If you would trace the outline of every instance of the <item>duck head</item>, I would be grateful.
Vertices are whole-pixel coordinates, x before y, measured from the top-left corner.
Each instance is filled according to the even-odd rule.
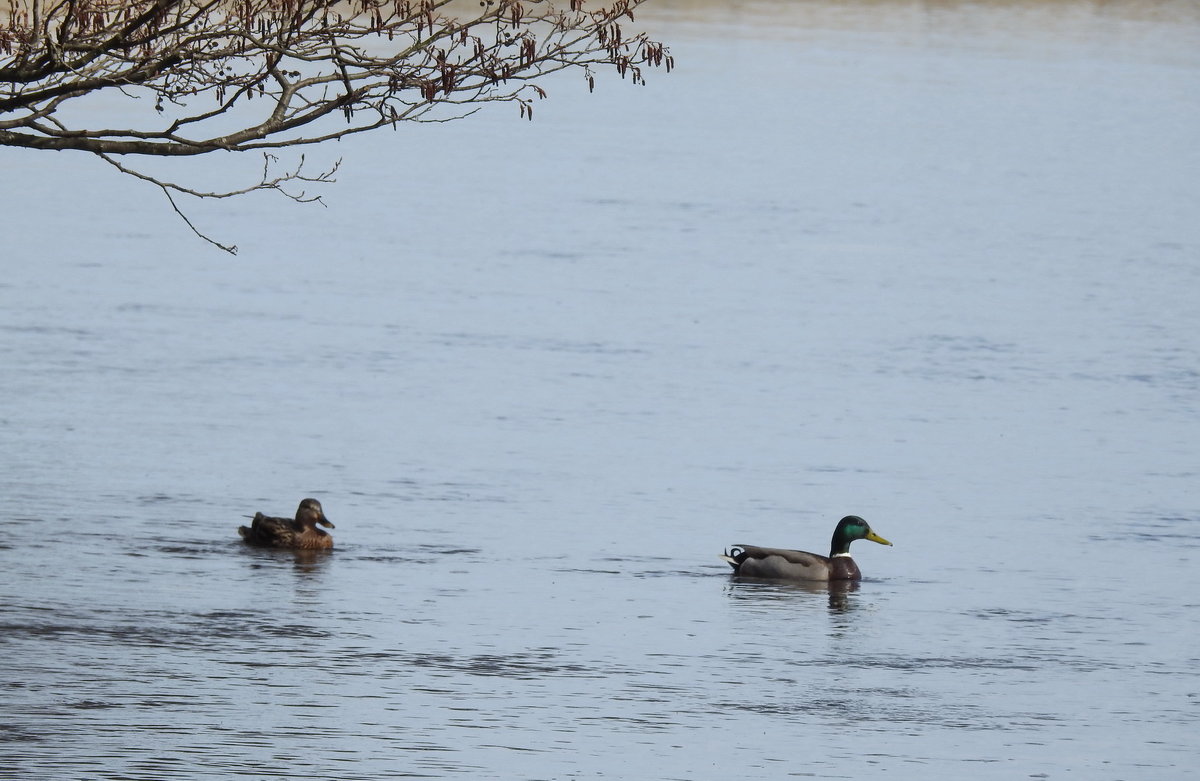
[[[311,526],[318,524],[331,528],[335,528],[335,525],[325,516],[322,506],[318,500],[311,498],[305,498],[301,502],[296,513],[296,521],[304,525]]]
[[[892,546],[892,543],[875,533],[866,521],[860,517],[851,515],[843,518],[838,524],[832,536],[830,557],[840,554],[848,554],[850,543],[859,539],[866,539],[880,544]]]

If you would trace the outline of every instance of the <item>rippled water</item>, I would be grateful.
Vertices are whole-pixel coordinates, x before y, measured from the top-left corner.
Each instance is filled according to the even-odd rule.
[[[502,111],[340,145],[345,164],[327,209],[251,199],[199,209],[195,218],[243,251],[227,259],[191,237],[153,194],[81,157],[7,151],[0,319],[1,565],[0,777],[30,779],[502,777],[506,778],[998,778],[1177,779],[1197,776],[1197,617],[1200,214],[1200,21],[1191,5],[1163,3],[756,3],[713,6],[664,0],[643,16],[673,45],[680,69],[643,89],[604,83],[595,96],[566,81],[528,124]],[[734,542],[822,549],[837,518],[854,511],[896,546],[854,545],[865,580],[849,590],[734,581],[716,554]],[[312,494],[337,524],[333,554],[303,557],[242,547],[234,529],[255,511],[284,515]]]

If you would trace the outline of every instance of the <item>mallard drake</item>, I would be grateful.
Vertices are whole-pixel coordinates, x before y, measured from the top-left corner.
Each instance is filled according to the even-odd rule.
[[[851,515],[840,520],[833,533],[829,557],[803,551],[760,547],[747,545],[735,545],[720,557],[733,567],[735,575],[760,578],[810,581],[859,580],[862,574],[850,555],[849,546],[853,540],[864,539],[891,546],[890,542],[875,533],[863,518]]]
[[[238,532],[246,543],[259,546],[281,548],[312,549],[328,549],[333,547],[333,538],[327,533],[317,527],[317,523],[330,528],[335,528],[334,524],[327,519],[318,500],[311,498],[306,498],[301,501],[297,510],[295,519],[265,516],[260,512],[255,514],[251,525],[239,527]]]

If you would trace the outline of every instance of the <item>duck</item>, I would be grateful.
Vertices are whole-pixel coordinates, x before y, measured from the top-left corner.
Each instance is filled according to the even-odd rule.
[[[334,524],[326,517],[319,501],[312,498],[305,498],[299,503],[295,519],[265,516],[261,511],[254,515],[251,525],[239,527],[238,532],[247,544],[265,547],[314,550],[319,549],[331,549],[333,545],[333,536],[318,528],[317,524],[335,529]]]
[[[856,581],[861,579],[861,570],[850,556],[849,547],[854,540],[865,539],[888,546],[893,544],[875,533],[865,519],[851,514],[841,519],[833,532],[829,557],[804,551],[761,547],[748,545],[734,545],[720,557],[732,566],[734,575],[757,578],[798,581]]]

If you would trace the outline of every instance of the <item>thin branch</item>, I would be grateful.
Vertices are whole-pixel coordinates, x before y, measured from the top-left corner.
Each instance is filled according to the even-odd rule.
[[[153,185],[161,190],[176,213],[198,237],[231,254],[237,255],[237,246],[222,244],[199,230],[181,209],[173,196],[173,192],[187,195],[201,199],[225,199],[262,190],[273,190],[298,203],[316,203],[325,206],[321,196],[310,196],[305,191],[289,192],[284,186],[293,182],[326,183],[336,182],[334,175],[340,166],[341,160],[335,161],[331,168],[313,177],[302,173],[305,160],[303,155],[295,168],[273,177],[270,172],[271,163],[277,160],[272,156],[264,153],[261,180],[257,183],[240,189],[224,191],[202,191],[144,173],[121,163],[106,154],[97,154],[100,158],[125,174]]]
[[[203,240],[232,255],[236,255],[239,248],[235,245],[226,245],[219,242],[197,229],[191,221],[177,205],[169,189],[166,185],[159,183],[159,186],[175,212],[196,235]]]

